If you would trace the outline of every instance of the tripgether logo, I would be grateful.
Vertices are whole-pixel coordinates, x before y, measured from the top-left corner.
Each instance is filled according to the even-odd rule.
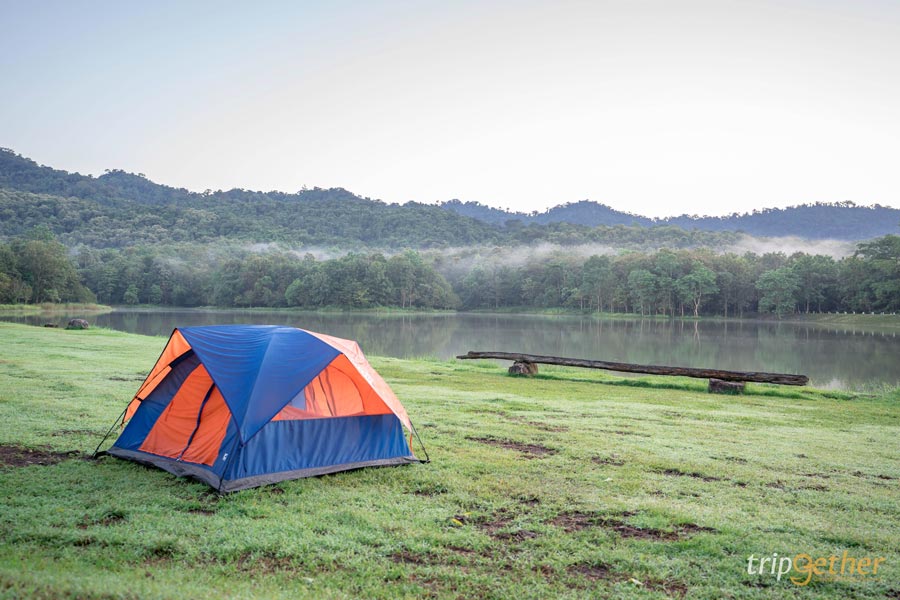
[[[779,557],[777,552],[769,556],[757,556],[751,554],[748,559],[747,574],[771,574],[779,581],[786,575],[790,575],[790,581],[799,586],[806,586],[815,578],[824,580],[855,579],[877,576],[879,569],[885,561],[885,557],[852,556],[845,550],[841,556],[814,557],[805,553],[799,553],[793,557],[785,556]]]

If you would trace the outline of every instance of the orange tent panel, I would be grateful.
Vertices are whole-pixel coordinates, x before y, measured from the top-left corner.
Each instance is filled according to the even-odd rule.
[[[305,401],[305,409],[298,408],[293,401],[278,413],[273,420],[288,420],[367,415],[388,414],[392,412],[390,408],[370,384],[358,371],[346,356],[340,355],[300,393]]]
[[[199,426],[194,434],[189,447],[182,456],[183,461],[209,465],[213,464],[216,460],[230,420],[231,414],[218,388],[215,388],[203,408]]]
[[[368,362],[359,346],[356,342],[319,333],[306,331],[311,335],[339,350],[350,362],[383,402],[401,421],[411,432],[412,429],[411,422],[405,409],[389,386]]]
[[[177,459],[185,449],[191,436],[197,427],[200,409],[204,399],[210,394],[213,383],[211,378],[203,365],[198,365],[187,378],[158,419],[140,447],[141,451]]]
[[[129,421],[138,407],[141,400],[145,399],[157,386],[171,370],[170,364],[191,349],[190,345],[178,330],[175,330],[159,358],[150,373],[144,381],[126,410],[122,423]]]

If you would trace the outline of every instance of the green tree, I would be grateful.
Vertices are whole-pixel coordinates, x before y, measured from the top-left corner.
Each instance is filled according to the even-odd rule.
[[[628,274],[628,289],[634,303],[640,311],[641,315],[648,314],[651,310],[652,304],[656,296],[656,276],[648,270],[644,269],[635,269]]]
[[[774,313],[780,320],[784,315],[794,312],[797,301],[797,294],[799,290],[799,281],[797,276],[790,267],[782,267],[762,274],[757,282],[756,286],[760,294],[759,305],[760,312],[767,312]]]
[[[125,292],[123,296],[123,300],[126,304],[131,305],[138,304],[139,300],[138,289],[136,285],[132,283],[128,287]]]
[[[718,292],[715,273],[700,262],[695,261],[690,272],[676,281],[676,288],[679,296],[692,305],[694,317],[698,317],[700,308],[704,298],[709,296]]]

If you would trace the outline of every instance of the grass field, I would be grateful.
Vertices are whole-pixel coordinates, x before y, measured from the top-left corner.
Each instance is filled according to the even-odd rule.
[[[94,461],[86,458],[139,385],[165,340],[103,330],[66,331],[0,323],[0,598],[423,598],[900,598],[900,394],[876,398],[750,385],[747,396],[707,395],[702,381],[657,378],[625,379],[591,371],[543,368],[537,379],[510,378],[498,364],[376,358],[372,361],[402,399],[428,447],[432,463],[349,472],[279,484],[219,497],[202,484],[110,457]],[[832,578],[814,574],[806,587],[772,574],[747,574],[748,556],[843,556],[883,558],[877,575]]]
[[[111,312],[113,307],[105,305],[90,303],[43,303],[41,304],[0,304],[0,314],[10,314],[14,315],[27,314],[27,315],[45,313],[64,313],[77,312],[96,313]]]

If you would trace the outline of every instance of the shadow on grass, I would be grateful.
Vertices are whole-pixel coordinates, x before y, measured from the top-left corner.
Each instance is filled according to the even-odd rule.
[[[588,383],[611,386],[654,389],[666,389],[699,393],[707,393],[707,386],[699,380],[695,383],[691,382],[642,379],[596,379],[556,374],[539,373],[531,378],[539,380],[557,381],[579,383]],[[827,399],[840,400],[853,400],[869,396],[848,392],[812,389],[796,389],[769,387],[762,387],[758,385],[749,384],[742,395],[749,396],[760,396],[807,400]],[[522,376],[518,375],[507,374],[508,377],[517,378]],[[716,396],[734,396],[734,394],[719,394]]]

